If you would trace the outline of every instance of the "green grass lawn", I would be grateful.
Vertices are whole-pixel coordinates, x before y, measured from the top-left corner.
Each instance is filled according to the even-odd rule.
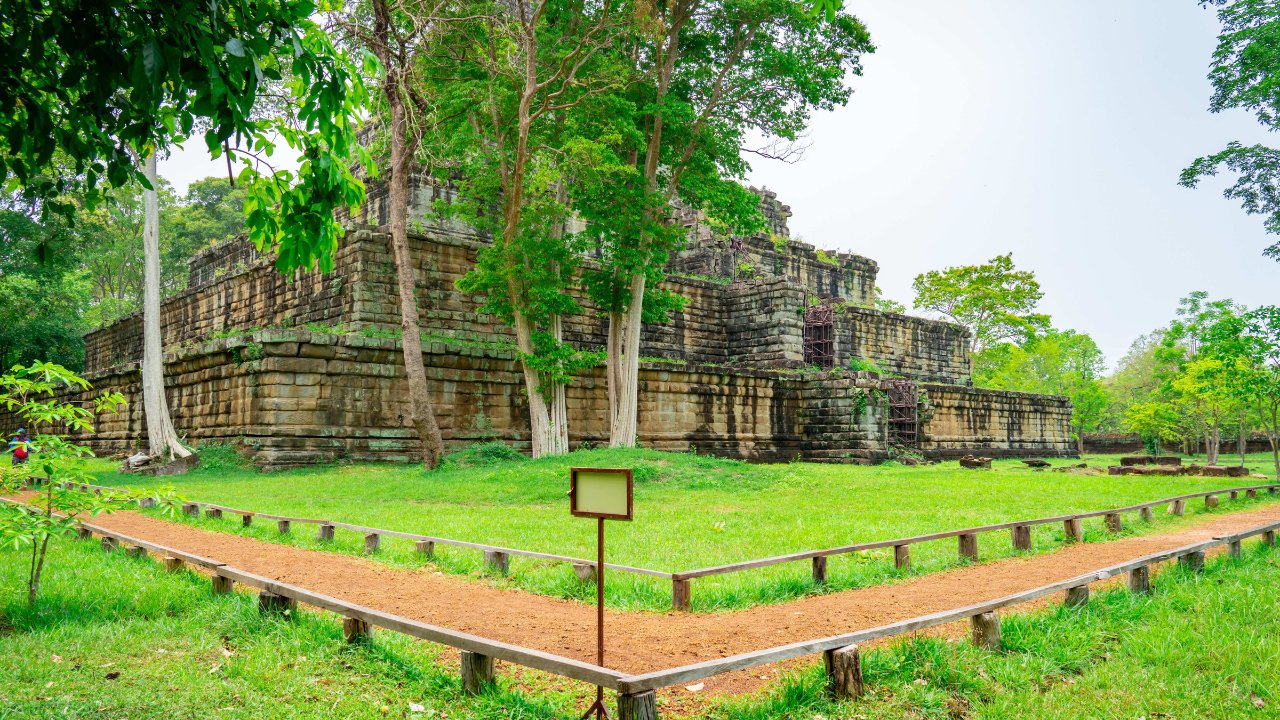
[[[1110,508],[1178,494],[1262,482],[1250,479],[1113,477],[1031,471],[1018,461],[997,461],[992,471],[961,470],[954,462],[925,467],[794,464],[756,465],[701,456],[644,451],[594,450],[538,461],[487,456],[474,451],[451,457],[448,466],[428,473],[415,466],[364,464],[318,467],[265,475],[236,464],[224,448],[206,452],[203,467],[171,482],[187,498],[264,512],[342,521],[382,528],[582,557],[594,556],[595,523],[568,516],[566,493],[571,465],[634,467],[636,482],[635,521],[608,524],[608,561],[672,572],[792,552],[1007,521]],[[728,609],[885,582],[900,576],[887,549],[831,558],[827,586],[814,586],[807,563],[795,563],[693,581],[693,604],[696,610]],[[495,581],[554,596],[589,598],[594,589],[578,582],[567,565],[513,557],[511,577]],[[607,581],[609,606],[659,610],[670,609],[670,584],[653,578],[615,573]],[[181,519],[197,525],[307,547],[320,547],[309,525],[282,537],[269,522],[241,530],[235,517],[223,520]],[[955,539],[914,545],[912,573],[932,572],[956,564]],[[481,557],[478,551],[442,548],[435,563],[447,573],[481,574]],[[1125,517],[1125,534],[1174,527],[1205,511],[1200,503],[1189,503],[1187,520],[1157,514],[1154,524],[1141,524],[1134,513]],[[396,566],[422,565],[408,541],[385,537],[379,558]],[[1012,554],[1007,533],[980,535],[980,557],[990,559]],[[339,530],[336,541],[323,546],[341,552],[360,553],[363,540],[357,533]],[[1061,526],[1036,527],[1032,538],[1038,551],[1061,543]],[[103,484],[148,485],[156,481],[117,475],[102,461]],[[1104,537],[1101,519],[1086,521],[1086,540]],[[1265,495],[1259,501],[1224,502],[1219,512],[1269,501]],[[1252,457],[1254,470],[1264,469],[1269,457]]]
[[[28,612],[24,603],[25,554],[0,549],[0,720],[36,720],[337,719],[571,720],[579,716],[589,689],[502,665],[498,688],[476,699],[461,694],[452,660],[438,646],[379,631],[372,646],[344,646],[337,616],[303,611],[290,620],[261,618],[252,594],[212,595],[208,579],[187,571],[169,576],[153,561],[103,554],[97,543],[56,542],[40,607]],[[823,698],[819,670],[802,671],[758,697],[724,700],[700,716],[717,720],[951,718],[1275,718],[1280,710],[1280,690],[1273,670],[1280,661],[1280,607],[1273,592],[1280,583],[1279,552],[1249,541],[1240,560],[1219,556],[1198,576],[1174,567],[1155,577],[1153,595],[1139,598],[1122,590],[1098,592],[1087,606],[1003,617],[1004,652],[982,652],[967,643],[917,637],[864,652],[868,696],[857,703],[834,703]]]
[[[1087,606],[1074,609],[1061,605],[1044,612],[1003,617],[1004,652],[983,652],[969,643],[917,637],[867,652],[863,664],[868,693],[862,702],[836,704],[822,696],[822,673],[816,669],[794,676],[765,697],[729,703],[718,717],[734,720],[857,718],[865,720],[981,718],[991,720],[1107,718],[1212,718],[1221,720],[1280,717],[1280,690],[1274,670],[1280,659],[1280,607],[1273,592],[1280,580],[1277,551],[1250,540],[1239,560],[1222,555],[1207,563],[1203,576],[1175,566],[1155,577],[1153,596],[1134,596],[1121,587],[1096,593]]]

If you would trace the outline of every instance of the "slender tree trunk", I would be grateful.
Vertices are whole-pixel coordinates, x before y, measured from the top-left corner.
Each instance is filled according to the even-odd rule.
[[[631,300],[624,317],[624,328],[621,340],[620,354],[615,353],[614,361],[617,365],[613,373],[618,380],[613,411],[611,415],[611,447],[636,447],[638,431],[638,372],[642,335],[643,300],[647,278],[644,273],[635,273],[631,279]]]
[[[553,454],[564,454],[569,452],[569,444],[566,387],[565,383],[555,383],[551,389],[551,411],[550,416],[553,433]],[[563,342],[563,324],[561,316],[557,315],[551,319],[552,333],[557,343]]]
[[[144,192],[144,229],[143,234],[144,256],[144,345],[141,373],[150,456],[166,455],[169,460],[186,457],[191,454],[179,441],[168,408],[164,381],[163,342],[160,318],[160,262],[158,242],[158,209],[156,156],[153,151],[144,159],[144,173],[152,187]]]
[[[388,185],[389,216],[392,227],[392,253],[396,259],[396,276],[401,314],[401,346],[404,357],[404,376],[408,381],[408,399],[410,403],[410,420],[422,446],[422,463],[429,469],[439,465],[444,453],[444,442],[440,435],[440,426],[435,420],[435,409],[426,387],[426,366],[422,361],[422,335],[416,296],[413,292],[417,279],[408,245],[408,176],[412,151],[407,115],[399,88],[399,71],[388,67],[384,89],[392,118],[390,134],[390,165],[392,172]],[[378,5],[385,9],[385,3],[379,1]]]
[[[1270,410],[1271,419],[1267,434],[1269,442],[1273,452],[1273,463],[1276,479],[1280,482],[1280,404],[1273,404]]]
[[[1240,459],[1240,465],[1245,465],[1247,452],[1248,431],[1246,414],[1242,413],[1239,420],[1238,452]]]
[[[531,453],[534,458],[567,453],[567,425],[563,385],[549,382],[527,363],[521,363],[529,406]],[[532,355],[535,349],[533,341],[534,324],[519,311],[514,311],[514,323],[518,348],[523,355]]]
[[[1210,438],[1211,447],[1208,450],[1210,457],[1208,464],[1217,465],[1220,459],[1221,437],[1218,420],[1215,417]]]

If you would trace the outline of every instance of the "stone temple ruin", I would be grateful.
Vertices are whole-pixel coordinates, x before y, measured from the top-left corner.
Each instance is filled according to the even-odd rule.
[[[928,457],[1072,455],[1068,399],[972,388],[967,333],[957,325],[873,309],[877,263],[855,254],[830,254],[788,237],[788,209],[766,190],[761,197],[771,232],[748,237],[717,238],[691,218],[688,247],[672,258],[667,286],[689,301],[668,323],[645,328],[640,379],[640,442],[644,447],[766,461],[876,462],[904,447]],[[284,277],[244,239],[216,245],[190,261],[190,288],[166,300],[162,308],[168,392],[175,424],[189,443],[235,442],[263,468],[272,469],[341,459],[405,461],[417,458],[398,346],[399,319],[383,189],[371,185],[368,202],[351,221],[332,273]],[[486,241],[467,228],[422,217],[431,200],[448,191],[417,175],[410,190],[419,220],[411,240],[424,327],[426,366],[447,446],[497,439],[527,448],[528,416],[511,331],[498,320],[477,312],[478,301],[455,288]],[[90,443],[99,451],[130,450],[146,440],[138,366],[142,351],[141,317],[133,315],[87,335],[86,375],[97,389],[122,391],[130,402],[127,412],[101,418]],[[571,445],[607,442],[606,395],[603,367],[576,378],[568,390]],[[585,313],[566,320],[566,337],[580,347],[603,348],[607,322],[584,302]],[[847,370],[853,360],[873,362],[886,376]]]

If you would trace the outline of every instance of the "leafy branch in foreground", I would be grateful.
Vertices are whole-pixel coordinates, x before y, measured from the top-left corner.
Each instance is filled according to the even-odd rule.
[[[168,488],[158,493],[139,490],[112,491],[99,494],[70,489],[64,483],[76,485],[92,482],[94,478],[85,470],[81,460],[94,456],[89,448],[72,442],[66,437],[68,432],[91,432],[94,415],[114,411],[124,404],[124,397],[117,393],[104,393],[94,398],[92,410],[60,400],[73,390],[89,391],[89,383],[60,365],[38,361],[27,367],[16,367],[0,377],[0,407],[16,414],[31,428],[30,437],[22,442],[30,462],[0,468],[0,493],[17,499],[0,505],[0,545],[30,553],[27,587],[28,607],[35,607],[51,539],[72,535],[81,519],[124,508],[147,496],[169,501],[173,494]],[[23,493],[32,478],[43,482],[37,492],[30,495]],[[171,510],[172,502],[164,502],[164,507]]]
[[[1280,15],[1273,0],[1199,0],[1202,7],[1219,6],[1218,17],[1221,27],[1218,45],[1212,56],[1209,77],[1213,90],[1209,110],[1215,113],[1236,108],[1252,112],[1263,126],[1272,131],[1280,129],[1280,68],[1274,51],[1280,42]],[[1223,150],[1197,159],[1180,174],[1180,185],[1194,189],[1203,178],[1215,176],[1223,168],[1237,175],[1237,180],[1223,191],[1225,198],[1238,201],[1247,214],[1265,216],[1264,227],[1269,234],[1280,234],[1280,150],[1260,144],[1249,146],[1233,141]],[[1280,261],[1280,241],[1263,250],[1266,256]]]

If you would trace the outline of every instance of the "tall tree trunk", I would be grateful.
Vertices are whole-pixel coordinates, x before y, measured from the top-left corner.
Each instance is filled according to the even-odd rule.
[[[402,334],[401,343],[409,393],[411,420],[421,444],[423,465],[429,469],[439,466],[443,453],[443,443],[434,408],[429,396],[422,349],[419,311],[415,293],[416,275],[408,245],[407,226],[410,163],[416,143],[409,140],[410,131],[406,110],[399,89],[399,71],[388,66],[384,88],[391,115],[390,140],[390,157],[391,173],[388,190],[391,241],[396,270]],[[386,2],[379,1],[374,4],[385,10]]]
[[[1206,439],[1206,446],[1207,464],[1212,465],[1217,465],[1219,460],[1220,440],[1220,431],[1216,417],[1212,425],[1211,431]]]
[[[1273,463],[1276,479],[1280,482],[1280,439],[1274,434],[1269,435],[1269,440],[1273,453]]]
[[[638,437],[638,372],[642,335],[643,300],[647,278],[644,273],[635,273],[630,280],[631,298],[626,314],[620,314],[624,320],[620,348],[615,349],[613,376],[618,380],[611,416],[611,447],[635,448]]]
[[[1240,458],[1240,465],[1245,465],[1246,461],[1248,436],[1247,417],[1244,413],[1241,413],[1239,420],[1238,453]]]
[[[562,384],[550,382],[528,363],[521,363],[529,406],[531,454],[535,458],[567,453],[568,449],[567,422],[564,389]],[[534,324],[518,310],[513,313],[518,350],[525,355],[533,355],[535,348],[533,341]]]
[[[156,188],[158,182],[155,152],[151,152],[144,160],[144,173],[152,187],[144,190],[144,226],[143,235],[144,257],[144,346],[141,375],[150,456],[167,455],[169,460],[186,457],[192,454],[179,442],[168,408],[164,382],[163,351],[160,317],[160,260],[158,242],[158,199]]]

